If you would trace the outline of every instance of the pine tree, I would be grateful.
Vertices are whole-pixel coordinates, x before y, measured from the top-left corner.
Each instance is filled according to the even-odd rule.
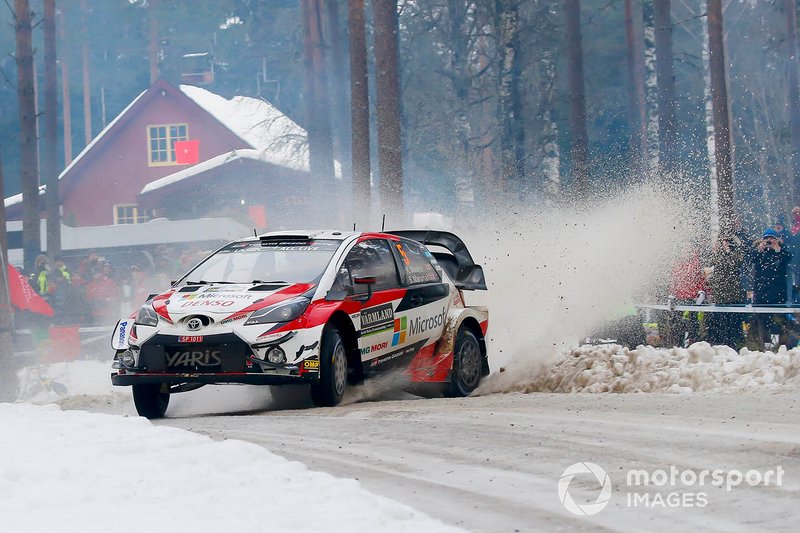
[[[61,244],[58,171],[58,132],[57,117],[58,113],[57,86],[56,35],[56,11],[55,0],[44,0],[44,61],[45,65],[44,110],[44,122],[43,167],[44,181],[46,186],[47,240],[47,251],[52,261],[61,252]]]
[[[586,122],[586,107],[580,13],[580,0],[564,0],[564,9],[566,20],[566,29],[565,36],[567,47],[568,85],[570,108],[571,146],[572,171],[574,179],[574,192],[576,197],[584,198],[588,195],[589,185],[588,136]]]

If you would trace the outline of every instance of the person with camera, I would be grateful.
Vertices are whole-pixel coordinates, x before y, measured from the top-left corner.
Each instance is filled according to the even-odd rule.
[[[773,228],[769,228],[764,231],[762,239],[757,241],[755,252],[752,257],[753,277],[753,287],[750,296],[754,305],[784,305],[787,300],[787,285],[788,267],[793,255],[785,249],[778,233]],[[756,349],[764,349],[764,340],[769,340],[770,334],[781,334],[780,325],[783,321],[781,317],[757,314],[751,323],[749,338]]]

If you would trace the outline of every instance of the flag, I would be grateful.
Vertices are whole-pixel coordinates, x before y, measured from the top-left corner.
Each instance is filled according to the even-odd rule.
[[[256,228],[260,230],[265,230],[267,227],[267,213],[265,205],[249,205],[248,208],[248,215],[254,226]]]
[[[199,162],[199,140],[188,140],[184,141],[176,141],[174,145],[176,161],[177,164],[195,164]]]
[[[12,304],[22,310],[28,310],[40,314],[50,316],[54,314],[53,310],[46,300],[37,294],[27,281],[24,276],[17,271],[10,263],[7,267],[7,273],[10,297]]]

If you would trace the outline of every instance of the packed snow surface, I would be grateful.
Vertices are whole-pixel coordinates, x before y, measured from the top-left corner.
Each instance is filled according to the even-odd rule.
[[[644,346],[631,350],[618,345],[581,346],[566,352],[552,364],[543,364],[525,380],[516,375],[512,384],[504,379],[505,370],[493,375],[482,388],[482,392],[492,392],[514,390],[525,392],[584,392],[595,393],[612,392],[617,393],[650,392],[685,393],[699,391],[716,391],[720,392],[796,390],[800,389],[800,347],[788,351],[784,346],[776,352],[754,352],[744,349],[738,352],[727,346],[712,346],[705,342],[698,342],[686,349],[678,348],[667,349]]]
[[[233,529],[238,532],[281,531],[376,532],[459,531],[403,505],[364,490],[357,481],[333,478],[330,474],[309,471],[303,464],[281,458],[256,445],[234,440],[217,441],[176,428],[156,427],[144,419],[73,411],[64,413],[54,406],[40,407],[24,404],[0,404],[0,427],[6,428],[0,436],[0,530],[10,532],[137,532],[155,529],[166,531],[225,531]]]

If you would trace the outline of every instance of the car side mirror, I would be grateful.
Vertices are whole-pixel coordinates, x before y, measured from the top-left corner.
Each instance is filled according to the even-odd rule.
[[[367,285],[367,294],[365,295],[353,296],[353,299],[357,301],[365,302],[371,299],[373,295],[373,286],[377,281],[375,277],[369,276],[371,277],[358,277],[353,279],[353,283],[357,285]]]

